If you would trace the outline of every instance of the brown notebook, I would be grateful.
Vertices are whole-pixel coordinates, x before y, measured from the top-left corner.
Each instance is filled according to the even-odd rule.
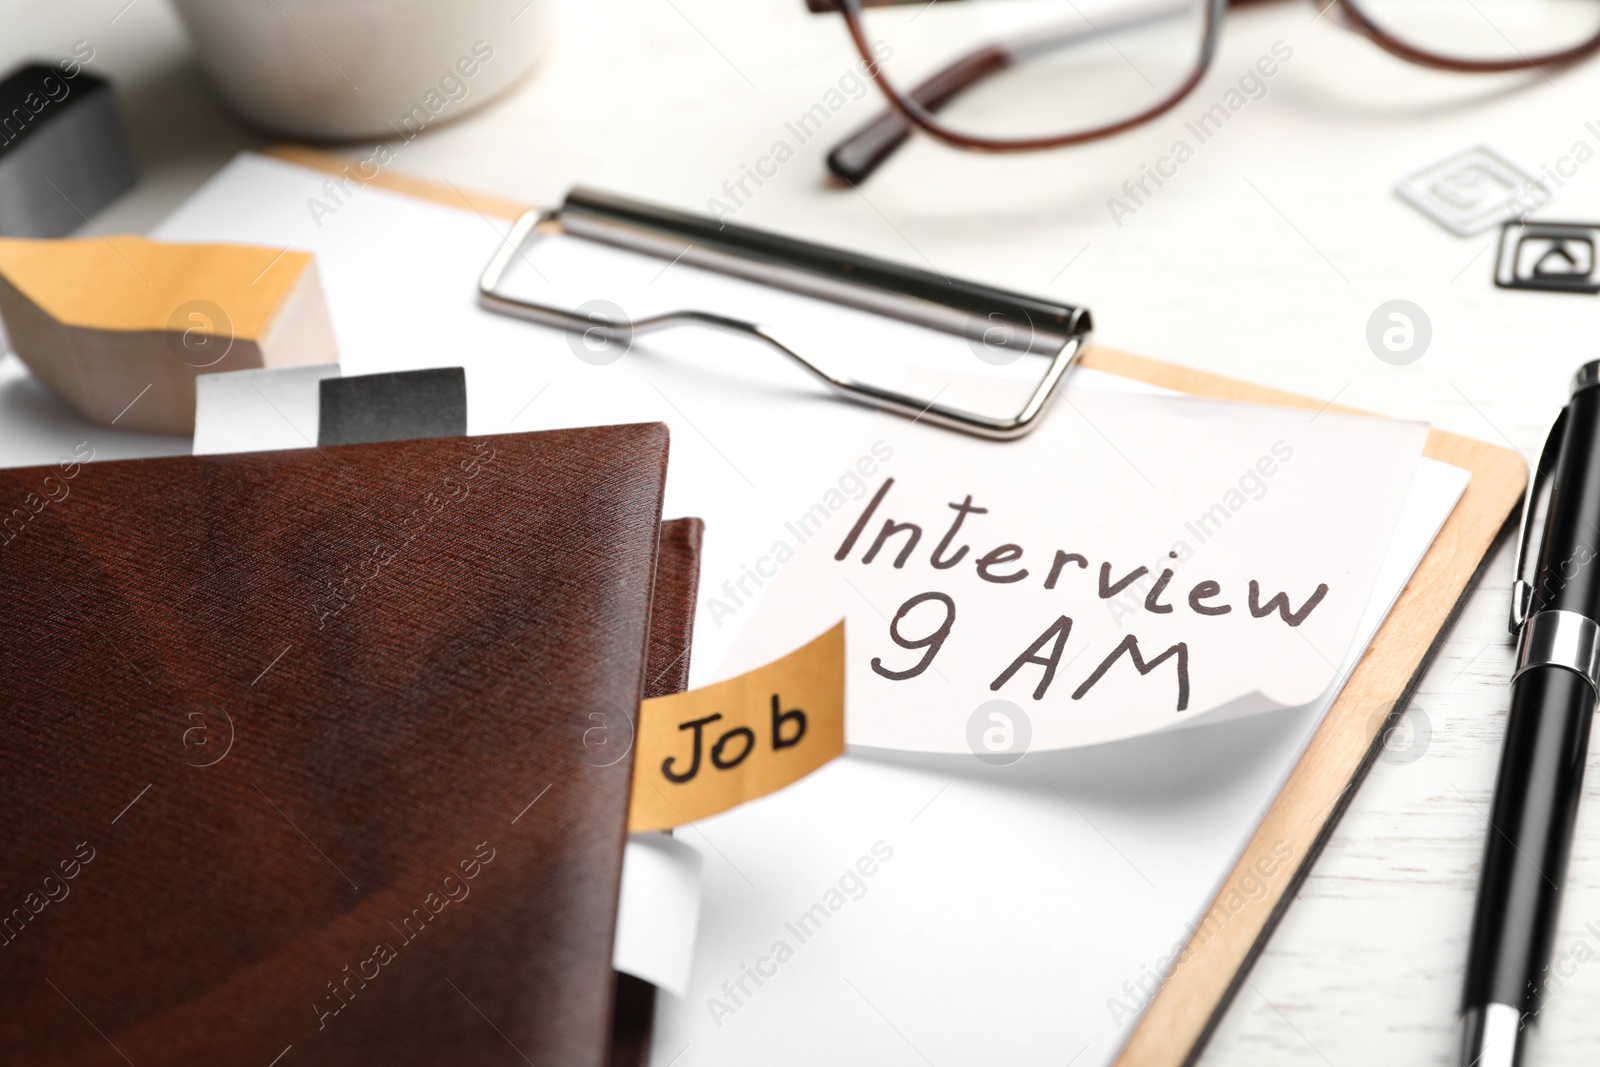
[[[87,450],[55,467],[0,471],[0,614],[8,635],[0,650],[0,1050],[15,1064],[605,1064],[615,982],[610,963],[631,764],[631,724],[652,676],[676,687],[684,678],[698,524],[659,524],[668,432],[659,424],[246,455],[80,464]],[[679,574],[651,620],[659,543]]]
[[[652,614],[645,697],[650,698],[684,691],[687,687],[693,620],[699,583],[703,522],[693,518],[672,520],[663,524]],[[644,1067],[649,1063],[656,990],[653,985],[632,975],[617,974],[610,1067]]]

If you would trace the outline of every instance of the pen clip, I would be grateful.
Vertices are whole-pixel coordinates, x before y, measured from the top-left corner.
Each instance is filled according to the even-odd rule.
[[[1537,468],[1530,473],[1517,540],[1515,568],[1508,630],[1514,636],[1519,635],[1532,605],[1534,586],[1525,577],[1530,534],[1541,486],[1550,480],[1557,446],[1567,419],[1568,412],[1565,406],[1551,428],[1542,449]]]

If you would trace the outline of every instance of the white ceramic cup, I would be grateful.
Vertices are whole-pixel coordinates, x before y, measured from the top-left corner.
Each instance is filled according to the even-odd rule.
[[[539,60],[549,39],[550,0],[175,0],[204,69],[227,102],[250,122],[294,136],[326,140],[413,135],[423,127],[457,118],[486,103],[521,79]]]

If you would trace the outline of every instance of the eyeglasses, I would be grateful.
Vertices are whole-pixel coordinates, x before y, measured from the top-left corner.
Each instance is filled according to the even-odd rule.
[[[1214,55],[1227,0],[805,0],[812,13],[840,12],[868,70],[893,107],[839,142],[827,158],[831,171],[852,183],[865,179],[906,141],[915,126],[954,146],[981,151],[1015,151],[1073,145],[1111,135],[1154,119],[1181,101],[1203,77]],[[1416,63],[1457,72],[1499,72],[1565,64],[1600,50],[1600,0],[1331,0],[1323,10],[1394,55]],[[1256,65],[1264,78],[1292,53],[1280,45]]]

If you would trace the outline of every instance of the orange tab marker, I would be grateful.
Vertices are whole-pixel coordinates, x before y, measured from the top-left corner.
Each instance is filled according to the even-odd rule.
[[[632,832],[667,829],[714,815],[795,782],[844,752],[844,622],[779,660],[739,676],[692,691],[645,700],[641,709],[633,775],[629,827]]]

